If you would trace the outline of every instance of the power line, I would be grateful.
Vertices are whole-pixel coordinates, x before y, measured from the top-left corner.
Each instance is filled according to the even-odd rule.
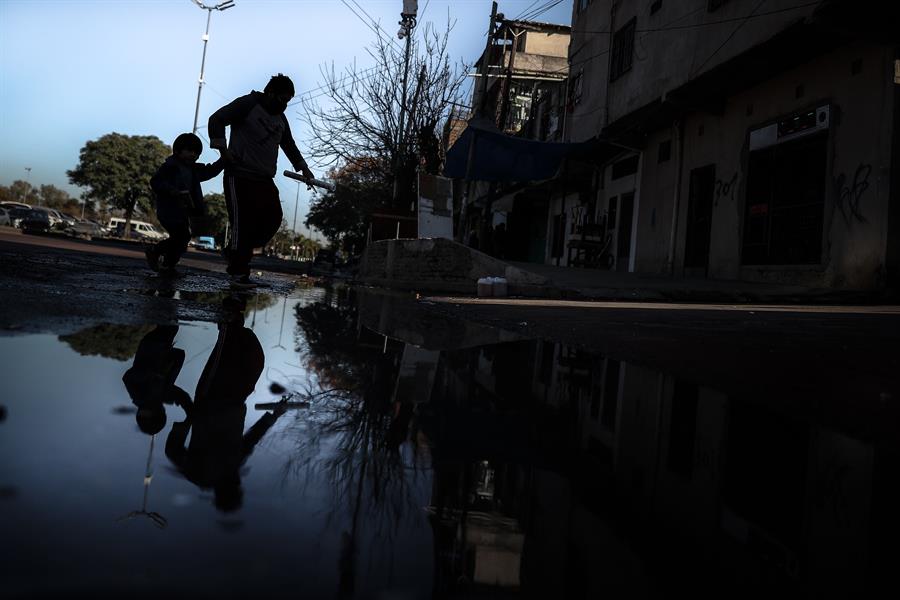
[[[750,19],[762,5],[768,0],[760,0],[760,1],[749,15],[744,18],[725,39],[696,69],[692,69],[690,76],[692,76],[700,72],[705,65],[720,51],[724,48],[724,47]]]
[[[424,7],[417,20],[422,21],[424,20],[424,17],[427,10],[430,4],[430,0],[426,0],[426,3]]]
[[[526,14],[531,8],[537,4],[541,0],[535,0],[530,4],[517,15],[519,16],[514,17],[514,20],[520,20],[522,17],[522,15]]]
[[[752,18],[758,18],[814,6],[820,4],[821,0],[814,1],[794,6],[771,10],[757,13],[753,11],[748,15],[688,25],[677,25],[652,28],[635,29],[635,33],[650,33],[680,30],[692,29],[734,22],[745,21]],[[572,29],[572,33],[583,33],[610,34],[611,30],[602,30]]]
[[[734,36],[743,24],[752,19],[818,5],[823,1],[818,0],[815,2],[811,2],[791,7],[757,13],[753,11],[749,14],[742,17],[725,19],[717,21],[700,24],[676,26],[669,26],[653,29],[636,30],[636,32],[652,32],[687,29],[703,27],[709,25],[741,21],[741,26],[735,29],[725,41],[704,62],[697,70],[703,67]],[[551,73],[561,73],[601,56],[608,54],[610,50],[604,50],[578,61],[571,63],[565,68],[550,72]],[[588,33],[611,33],[608,31],[591,31],[579,30],[579,32]],[[688,14],[673,21],[678,21],[692,13]],[[691,13],[700,12],[696,10]]]
[[[358,83],[358,77],[364,74],[380,69],[380,65],[377,65],[363,70],[356,74],[346,73],[342,75],[338,84],[334,86],[324,83],[315,88],[307,90],[295,96],[297,99],[315,92],[321,92],[306,99],[312,100],[328,94],[333,87],[337,89],[344,89],[350,83],[345,83],[348,79],[352,79]],[[288,104],[288,107],[294,106],[302,102],[302,98]]]
[[[384,34],[390,42],[399,48],[399,43],[389,34],[382,29],[379,22],[372,17],[359,3],[357,0],[350,0],[354,4],[366,15],[377,28],[380,31],[384,33]],[[381,35],[379,32],[379,38]]]
[[[562,2],[562,0],[550,0],[543,5],[533,10],[529,13],[521,18],[523,20],[532,20],[545,13],[553,8]]]

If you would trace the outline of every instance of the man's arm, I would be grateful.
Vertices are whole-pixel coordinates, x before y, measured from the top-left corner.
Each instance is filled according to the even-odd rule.
[[[298,148],[293,138],[287,118],[283,116],[285,128],[280,141],[280,146],[291,163],[295,171],[302,173],[305,177],[310,178],[314,177],[305,160]]]
[[[210,147],[219,150],[227,150],[227,141],[225,135],[225,130],[226,126],[242,121],[252,109],[257,102],[251,93],[240,97],[219,109],[211,115],[208,121],[208,133],[210,137]]]

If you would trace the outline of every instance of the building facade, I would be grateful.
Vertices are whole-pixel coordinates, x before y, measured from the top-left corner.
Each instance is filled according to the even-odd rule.
[[[873,3],[725,0],[644,1],[575,0],[569,57],[568,106],[564,139],[574,143],[598,138],[616,151],[586,165],[572,165],[550,192],[544,262],[678,276],[789,283],[824,288],[878,290],[895,281],[900,259],[900,184],[898,180],[900,94],[897,34],[886,26],[896,9]]]

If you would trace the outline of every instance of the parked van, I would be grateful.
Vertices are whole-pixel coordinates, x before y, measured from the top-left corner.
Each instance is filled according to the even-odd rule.
[[[189,243],[189,245],[195,248],[206,250],[215,251],[216,249],[216,245],[214,237],[208,236],[201,236],[192,239]]]
[[[158,230],[151,223],[133,220],[131,222],[131,238],[153,240],[155,241],[165,239],[169,236]],[[111,217],[108,223],[107,227],[111,235],[118,237],[123,237],[125,228],[126,219],[118,217]]]

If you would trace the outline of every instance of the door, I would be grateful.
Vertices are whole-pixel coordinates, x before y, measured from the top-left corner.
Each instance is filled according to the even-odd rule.
[[[705,276],[707,271],[709,259],[713,202],[715,183],[715,164],[691,170],[690,177],[684,263],[685,269],[697,269]]]
[[[627,272],[629,269],[631,244],[632,240],[634,197],[634,192],[629,192],[621,195],[619,206],[619,221],[617,230],[616,249],[616,271],[621,272]]]

